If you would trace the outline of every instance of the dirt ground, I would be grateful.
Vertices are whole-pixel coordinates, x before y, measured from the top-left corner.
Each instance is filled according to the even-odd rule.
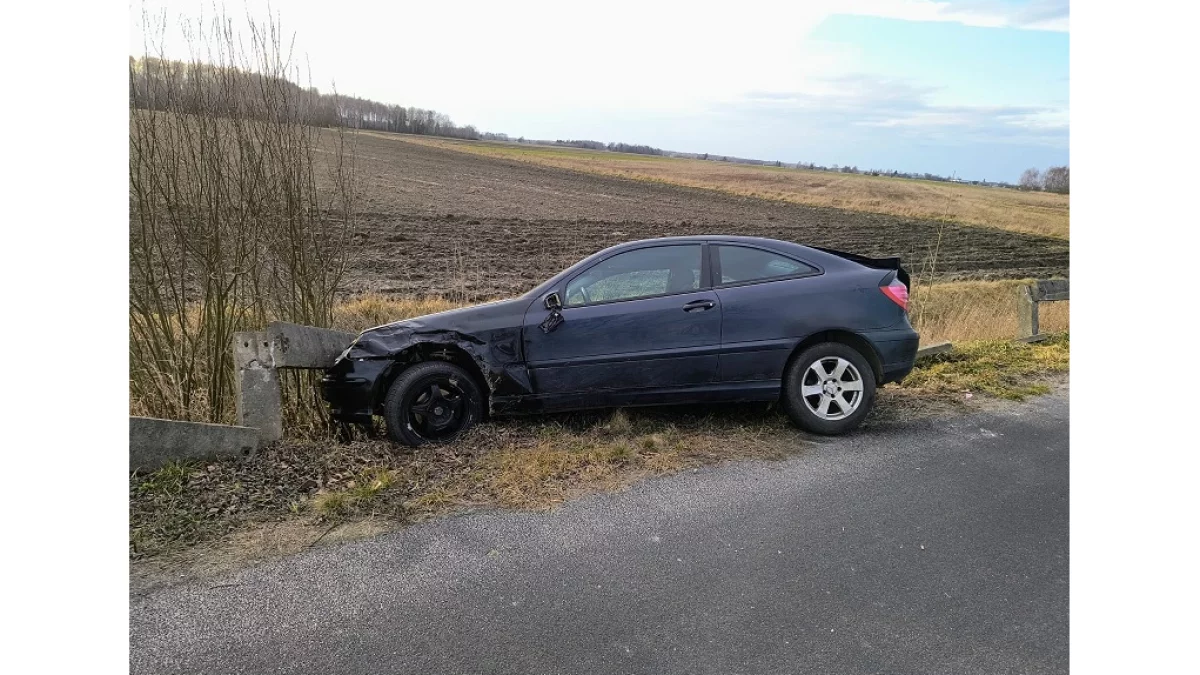
[[[364,214],[354,241],[347,281],[350,294],[376,292],[391,295],[444,295],[468,300],[524,293],[565,266],[601,248],[632,239],[687,234],[734,234],[770,237],[878,256],[900,255],[909,269],[918,273],[942,235],[936,266],[940,281],[1066,276],[1069,270],[1069,241],[990,229],[807,206],[642,181],[605,177],[469,154],[362,133],[359,137],[357,168],[363,189],[360,206]]]

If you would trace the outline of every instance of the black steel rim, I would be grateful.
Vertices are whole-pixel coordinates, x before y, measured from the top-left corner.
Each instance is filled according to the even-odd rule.
[[[433,441],[446,439],[455,435],[463,428],[468,414],[466,393],[455,381],[448,377],[423,382],[409,400],[407,408],[409,427],[423,438]]]

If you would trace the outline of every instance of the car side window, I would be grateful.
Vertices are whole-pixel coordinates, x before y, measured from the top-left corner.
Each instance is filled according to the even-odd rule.
[[[720,284],[727,284],[809,274],[819,272],[814,267],[784,256],[760,249],[729,245],[717,245],[717,250],[720,269]]]
[[[632,299],[697,290],[701,285],[701,270],[702,248],[699,244],[660,246],[634,250],[616,255],[592,267],[567,284],[565,305],[569,307],[601,302]]]

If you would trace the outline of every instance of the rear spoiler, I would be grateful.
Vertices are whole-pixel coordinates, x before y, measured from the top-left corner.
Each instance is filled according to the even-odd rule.
[[[897,278],[907,287],[911,287],[909,274],[901,265],[901,257],[874,258],[818,246],[809,247],[862,265],[870,268],[895,270]]]

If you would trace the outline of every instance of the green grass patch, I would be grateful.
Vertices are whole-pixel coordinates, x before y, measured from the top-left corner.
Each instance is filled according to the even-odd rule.
[[[365,510],[369,505],[374,500],[395,481],[395,472],[382,467],[373,467],[362,471],[355,479],[350,481],[346,488],[318,493],[313,500],[313,506],[318,513],[327,516],[340,516]]]
[[[171,462],[158,470],[141,476],[136,475],[131,478],[131,510],[130,549],[132,555],[152,555],[171,547],[184,546],[211,538],[225,530],[221,510],[198,505],[189,492],[191,477],[197,468],[194,464]]]
[[[900,387],[940,393],[981,393],[1008,400],[1022,400],[1030,396],[1047,393],[1046,375],[1069,371],[1069,333],[1059,333],[1040,343],[1027,344],[1010,341],[977,341],[955,344],[954,351],[920,360],[911,374],[901,383]]]

